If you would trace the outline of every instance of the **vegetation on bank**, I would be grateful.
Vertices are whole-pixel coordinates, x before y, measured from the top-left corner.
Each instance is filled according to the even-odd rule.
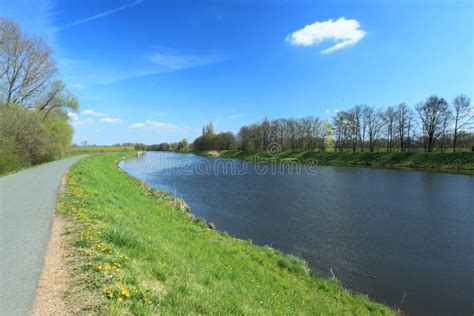
[[[81,154],[96,153],[122,152],[130,151],[134,151],[136,150],[135,145],[124,145],[102,146],[90,145],[88,146],[73,146],[69,147],[66,151],[66,154],[71,155]]]
[[[310,116],[299,118],[285,118],[270,120],[266,118],[258,123],[242,126],[237,134],[230,132],[215,133],[212,122],[204,126],[201,135],[193,141],[193,150],[238,150],[258,152],[277,149],[281,151],[334,151],[341,152],[349,150],[353,152],[378,152],[383,149],[389,152],[410,152],[420,150],[427,152],[470,151],[474,148],[474,134],[472,128],[474,124],[474,113],[470,98],[466,95],[460,94],[450,103],[443,98],[433,95],[415,106],[411,107],[404,103],[383,108],[365,105],[357,105],[342,111],[336,110],[331,120],[324,120],[318,117]]]
[[[319,165],[331,165],[362,166],[392,168],[407,169],[409,168],[427,170],[469,174],[474,174],[474,153],[464,152],[447,153],[437,152],[433,153],[421,152],[325,152],[303,151],[288,151],[279,153],[263,152],[249,152],[234,150],[218,151],[218,156],[226,158],[231,158],[249,160],[268,161],[299,162],[303,163],[309,159],[316,160]],[[198,154],[207,155],[206,151]],[[216,156],[215,151],[212,156]]]
[[[78,110],[79,105],[76,97],[70,93],[63,82],[56,77],[58,72],[49,47],[39,38],[30,37],[24,34],[16,23],[7,19],[0,19],[0,175],[61,157],[72,140],[73,130],[69,121],[69,115]]]
[[[269,247],[254,246],[252,242],[231,237],[225,233],[210,229],[204,221],[194,217],[184,203],[163,192],[157,191],[129,176],[115,165],[122,156],[131,156],[132,152],[100,155],[92,155],[79,162],[69,171],[66,192],[59,198],[58,209],[68,220],[67,232],[69,241],[66,258],[74,270],[67,296],[70,307],[77,307],[76,312],[119,313],[147,314],[152,313],[220,313],[247,314],[264,313],[287,314],[301,313],[312,314],[393,314],[392,310],[382,305],[371,301],[365,295],[353,295],[335,280],[319,279],[314,277],[304,262],[292,256],[286,256]]]

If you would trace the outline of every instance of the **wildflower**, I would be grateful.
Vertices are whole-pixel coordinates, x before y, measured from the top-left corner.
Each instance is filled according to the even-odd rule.
[[[118,297],[117,300],[120,304],[123,300],[122,297]]]
[[[103,268],[102,264],[99,264],[97,267],[98,270],[102,270]]]
[[[130,295],[128,291],[123,287],[121,289],[121,295],[127,297],[127,299]]]

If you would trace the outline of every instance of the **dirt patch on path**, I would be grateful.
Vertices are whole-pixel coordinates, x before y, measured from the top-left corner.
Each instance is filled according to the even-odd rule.
[[[65,295],[68,285],[68,280],[70,273],[65,258],[67,255],[65,248],[66,239],[63,234],[66,224],[65,218],[55,212],[50,237],[45,255],[42,272],[38,284],[36,297],[32,313],[32,315],[65,315],[69,314],[66,307]],[[63,177],[61,184],[60,193],[64,193],[67,173]]]

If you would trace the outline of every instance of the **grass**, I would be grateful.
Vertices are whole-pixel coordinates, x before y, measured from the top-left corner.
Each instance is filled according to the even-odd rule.
[[[68,243],[67,261],[73,270],[70,287],[67,294],[69,304],[76,305],[82,313],[138,314],[143,315],[158,313],[167,314],[206,314],[210,313],[229,314],[284,314],[389,315],[395,312],[384,305],[373,302],[364,295],[356,295],[343,288],[337,280],[315,278],[306,263],[295,257],[285,255],[269,247],[256,246],[250,241],[237,239],[225,233],[210,229],[204,221],[194,217],[184,203],[168,194],[151,188],[126,174],[115,165],[122,156],[132,156],[132,152],[87,156],[73,166],[68,175],[66,190],[58,200],[58,209],[68,221],[67,233]]]
[[[134,151],[136,151],[135,150],[134,146],[70,146],[66,151],[66,155],[74,155],[88,153],[95,153],[106,152],[104,153],[113,152]]]
[[[403,169],[415,169],[455,173],[468,174],[474,174],[474,153],[468,152],[445,153],[439,152],[425,153],[427,152],[394,152],[390,153],[386,152],[323,152],[301,151],[287,151],[276,154],[272,154],[267,152],[260,152],[256,153],[232,150],[220,152],[220,157],[232,158],[249,160],[270,161],[293,161],[304,162],[314,158],[320,165],[347,165],[377,167]]]

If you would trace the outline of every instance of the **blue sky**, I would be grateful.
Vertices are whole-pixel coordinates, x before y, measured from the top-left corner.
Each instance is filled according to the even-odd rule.
[[[383,106],[405,102],[412,105],[432,94],[437,94],[451,100],[458,94],[463,93],[473,97],[474,10],[472,1],[194,1],[120,0],[111,1],[0,0],[0,16],[16,20],[27,33],[43,36],[54,50],[61,77],[79,98],[81,111],[71,117],[75,130],[74,142],[86,141],[95,144],[111,144],[126,141],[152,143],[178,140],[185,137],[190,140],[199,135],[202,124],[212,120],[218,131],[237,131],[241,125],[255,122],[263,118],[296,117],[312,115],[328,119],[339,109],[344,109],[356,104]]]

